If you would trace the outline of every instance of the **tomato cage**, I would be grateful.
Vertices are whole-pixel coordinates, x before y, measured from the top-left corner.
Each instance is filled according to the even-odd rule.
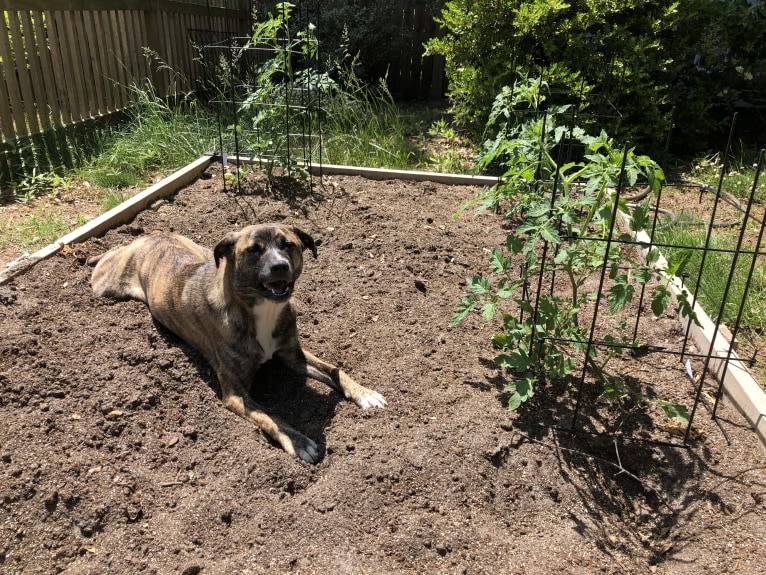
[[[472,309],[481,309],[486,320],[502,319],[502,329],[492,340],[497,352],[494,362],[503,372],[505,401],[531,425],[543,422],[563,431],[685,447],[695,433],[694,420],[701,408],[707,410],[725,436],[726,432],[716,416],[720,400],[728,393],[754,427],[761,425],[763,392],[748,369],[758,366],[763,313],[763,259],[764,205],[755,201],[763,196],[763,151],[748,165],[747,183],[731,170],[738,123],[734,116],[726,149],[696,176],[666,180],[659,164],[627,145],[620,146],[603,131],[594,137],[576,101],[566,102],[549,91],[543,99],[538,94],[544,85],[540,78],[523,78],[495,101],[498,136],[486,165],[499,168],[501,179],[470,202],[503,215],[509,232],[505,246],[492,252],[489,275],[468,277],[469,294],[463,300],[452,323],[459,323]]]
[[[271,179],[277,176],[304,176],[311,179],[311,165],[322,163],[321,112],[323,90],[328,90],[328,76],[320,71],[319,46],[314,23],[319,4],[315,2],[278,3],[269,8],[252,7],[251,33],[247,36],[232,36],[202,39],[200,57],[204,74],[200,89],[218,117],[218,149],[215,153],[226,167],[224,186],[241,191],[241,177],[251,167],[256,167]]]

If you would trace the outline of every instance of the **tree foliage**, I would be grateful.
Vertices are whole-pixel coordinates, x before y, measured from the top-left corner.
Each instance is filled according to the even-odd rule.
[[[628,0],[621,2],[606,0],[494,0],[486,2],[448,0],[437,20],[446,33],[427,42],[427,53],[445,55],[453,111],[458,122],[477,131],[484,127],[496,95],[521,75],[544,74],[553,91],[587,95],[593,112],[613,119],[608,128],[617,139],[629,138],[655,150],[664,144],[671,124],[682,127],[673,134],[673,143],[684,146],[705,144],[704,138],[716,136],[721,128],[715,123],[736,108],[753,111],[766,105],[766,4],[761,0]]]

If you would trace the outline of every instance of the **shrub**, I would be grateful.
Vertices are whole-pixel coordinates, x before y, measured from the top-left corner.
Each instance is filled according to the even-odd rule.
[[[450,97],[457,120],[479,132],[488,118],[493,100],[502,85],[511,85],[519,75],[544,73],[553,93],[560,92],[589,94],[593,114],[613,116],[612,128],[615,138],[628,138],[651,150],[662,150],[673,120],[679,128],[670,140],[679,148],[705,146],[721,132],[715,120],[729,117],[736,106],[763,109],[765,81],[766,9],[763,2],[691,0],[658,0],[609,3],[584,0],[496,0],[492,2],[448,0],[437,20],[446,32],[443,37],[431,39],[426,45],[427,53],[445,55]]]

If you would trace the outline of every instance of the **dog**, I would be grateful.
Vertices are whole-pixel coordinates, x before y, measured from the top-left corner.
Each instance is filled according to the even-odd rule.
[[[295,311],[290,298],[303,268],[303,250],[308,249],[317,257],[316,243],[309,234],[295,227],[276,224],[260,224],[229,232],[211,251],[180,235],[163,232],[154,232],[88,260],[92,266],[91,286],[95,295],[123,299],[131,298],[145,302],[154,318],[204,355],[214,368],[220,385],[222,403],[226,408],[253,423],[287,452],[305,462],[316,463],[321,457],[316,443],[277,418],[269,415],[251,399],[248,391],[259,367],[271,358],[280,360],[296,373],[325,383],[362,408],[383,407],[387,403],[382,395],[357,383],[337,366],[325,362],[301,348],[298,339]]]

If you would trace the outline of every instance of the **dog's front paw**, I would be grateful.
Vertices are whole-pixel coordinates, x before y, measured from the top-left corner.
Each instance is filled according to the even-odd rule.
[[[365,409],[372,407],[383,407],[387,405],[385,398],[379,393],[363,386],[354,381],[348,374],[341,370],[338,374],[340,386],[346,398],[355,402],[360,408]]]
[[[379,393],[373,390],[366,388],[360,386],[360,392],[358,396],[354,398],[356,404],[363,409],[374,407],[378,407],[381,408],[387,405],[385,398]]]
[[[305,462],[313,464],[318,462],[321,457],[320,449],[313,440],[296,432],[289,437],[287,441],[283,442],[283,447],[287,452]]]

